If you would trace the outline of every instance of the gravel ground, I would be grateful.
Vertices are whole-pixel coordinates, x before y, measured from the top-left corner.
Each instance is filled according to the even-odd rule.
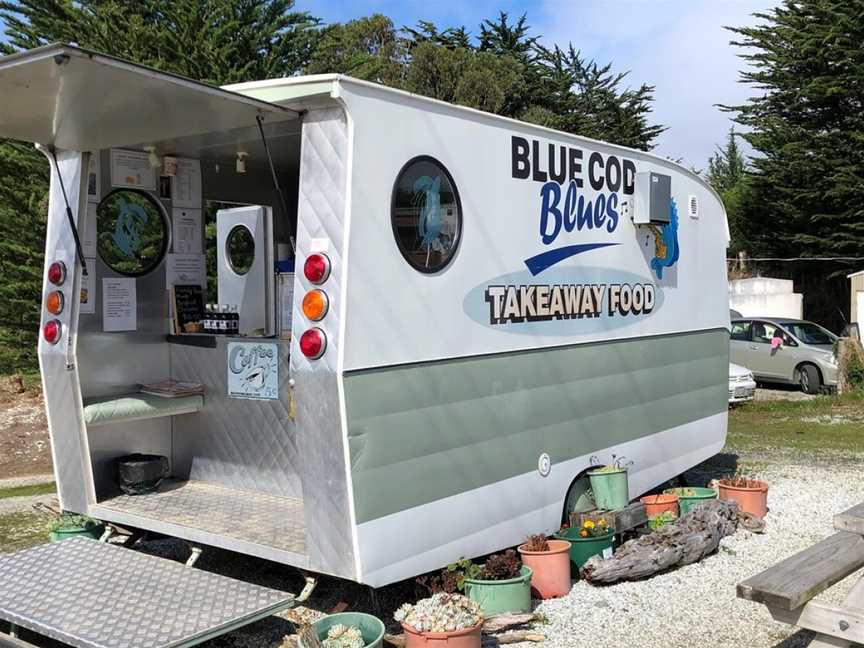
[[[770,485],[766,534],[757,535],[742,531],[723,540],[719,552],[700,562],[644,581],[597,587],[578,581],[568,596],[540,604],[537,611],[546,615],[549,623],[542,628],[548,638],[547,645],[558,647],[586,645],[585,637],[602,636],[600,644],[607,648],[642,646],[652,647],[733,646],[795,648],[808,645],[811,635],[773,621],[764,606],[737,599],[735,595],[737,583],[833,533],[832,518],[834,514],[864,500],[864,482],[860,479],[862,461],[816,468],[802,465],[766,467],[760,474]],[[820,596],[824,601],[840,602],[856,579],[855,575]]]
[[[773,385],[769,386],[760,383],[756,390],[754,397],[756,401],[783,400],[791,401],[810,400],[816,399],[818,396],[814,394],[806,394],[798,388],[793,386],[779,385]]]

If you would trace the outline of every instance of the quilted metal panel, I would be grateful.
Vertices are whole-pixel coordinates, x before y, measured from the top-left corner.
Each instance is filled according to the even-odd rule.
[[[226,339],[219,339],[216,349],[171,344],[171,376],[176,379],[202,382],[206,386],[205,406],[199,413],[173,417],[173,463],[175,476],[216,483],[228,487],[288,497],[301,498],[300,463],[295,425],[288,417],[289,398],[288,387],[288,343],[278,342],[280,357],[280,387],[278,400],[245,400],[227,397]]]
[[[88,539],[74,538],[58,543],[43,545],[0,558],[0,618],[77,648],[166,648],[176,646],[189,646],[292,606],[294,598],[288,594],[197,569],[190,569],[179,563]]]
[[[215,534],[299,554],[306,554],[306,538],[303,502],[299,499],[276,496],[257,492],[233,489],[203,482],[166,480],[156,492],[136,496],[122,495],[100,502],[102,508],[129,513],[151,519],[198,529]]]
[[[54,468],[61,505],[64,509],[82,513],[86,513],[88,501],[94,498],[88,458],[89,453],[84,432],[83,411],[75,353],[78,319],[78,294],[80,290],[80,279],[72,231],[67,221],[65,206],[57,172],[58,165],[75,222],[83,221],[78,216],[83,210],[86,199],[83,190],[82,168],[87,162],[87,155],[75,152],[57,151],[57,166],[51,163],[51,181],[46,238],[43,294],[56,288],[47,280],[47,269],[53,261],[62,261],[66,265],[68,277],[61,289],[70,307],[58,317],[63,325],[63,338],[55,345],[50,345],[40,337],[38,349]],[[43,310],[41,324],[53,317]]]
[[[350,505],[338,381],[340,311],[342,282],[349,140],[346,116],[339,107],[311,111],[304,117],[302,134],[298,211],[297,257],[300,264],[313,251],[325,251],[331,262],[331,274],[322,287],[329,295],[330,309],[320,326],[328,336],[328,348],[321,359],[310,361],[303,356],[296,343],[302,330],[312,325],[302,314],[299,298],[295,300],[291,368],[296,385],[298,447],[302,457],[303,500],[306,509],[310,567],[356,579],[353,545],[353,527]],[[295,277],[294,295],[301,296],[312,287],[299,271]]]

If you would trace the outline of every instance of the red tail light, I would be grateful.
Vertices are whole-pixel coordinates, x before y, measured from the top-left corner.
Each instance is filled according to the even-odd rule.
[[[321,357],[325,351],[327,342],[325,333],[319,328],[313,328],[306,331],[301,335],[299,343],[300,349],[304,356],[310,359],[316,359]]]
[[[60,340],[62,333],[62,323],[58,320],[54,319],[44,323],[42,331],[44,340],[51,344],[55,344]]]
[[[64,263],[60,261],[56,261],[49,266],[48,273],[48,278],[51,283],[58,286],[62,285],[66,278],[66,267]]]
[[[327,280],[329,276],[331,268],[329,258],[323,254],[316,253],[309,256],[304,263],[304,274],[307,279],[314,284],[320,284]]]

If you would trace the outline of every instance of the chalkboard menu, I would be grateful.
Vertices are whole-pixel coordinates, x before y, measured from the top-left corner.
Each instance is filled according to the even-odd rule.
[[[172,305],[174,318],[175,333],[198,333],[203,332],[204,304],[203,288],[199,285],[174,285],[171,290]]]

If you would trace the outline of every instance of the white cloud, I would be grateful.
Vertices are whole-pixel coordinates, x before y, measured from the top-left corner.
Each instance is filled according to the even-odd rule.
[[[676,0],[656,1],[620,0],[613,2],[582,1],[577,3],[548,0],[542,7],[542,22],[535,23],[547,42],[565,43],[571,41],[587,55],[602,63],[612,61],[615,70],[630,70],[629,83],[634,86],[644,82],[656,86],[654,119],[669,128],[658,140],[656,152],[674,158],[682,158],[685,164],[704,169],[708,157],[723,140],[731,124],[729,115],[720,111],[714,104],[735,104],[743,102],[752,91],[738,80],[743,61],[737,56],[740,50],[729,45],[734,35],[723,29],[724,25],[739,26],[755,23],[752,13],[765,10],[776,4],[776,0],[752,0],[748,2],[728,0]]]

